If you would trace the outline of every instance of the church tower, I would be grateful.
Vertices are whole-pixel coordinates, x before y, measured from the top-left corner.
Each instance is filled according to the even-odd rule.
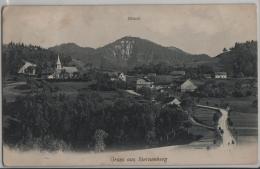
[[[60,61],[59,54],[58,57],[56,65],[56,69],[58,70],[62,69],[62,66]]]

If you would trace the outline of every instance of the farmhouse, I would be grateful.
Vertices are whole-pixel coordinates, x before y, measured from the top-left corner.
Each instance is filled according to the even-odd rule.
[[[176,98],[174,99],[168,103],[166,104],[169,105],[173,105],[180,106],[181,102]]]
[[[53,74],[49,75],[48,78],[49,79],[66,79],[77,78],[78,76],[79,71],[78,70],[76,67],[67,67],[65,66],[63,67],[60,60],[59,55],[58,56],[58,57],[56,65],[56,69]]]
[[[198,88],[197,85],[196,85],[189,79],[187,80],[183,83],[181,85],[181,92],[192,92],[196,90]]]
[[[227,73],[225,72],[215,72],[215,78],[218,79],[226,79],[227,77]]]
[[[126,82],[126,75],[122,72],[120,73],[119,74],[118,79],[122,81]]]
[[[137,80],[136,83],[136,90],[137,90],[144,87],[149,88],[153,88],[154,86],[154,82],[153,82],[146,78],[141,78]]]
[[[31,63],[27,61],[24,61],[24,65],[20,68],[18,72],[19,74],[23,74],[27,75],[32,76],[36,74],[36,64]]]

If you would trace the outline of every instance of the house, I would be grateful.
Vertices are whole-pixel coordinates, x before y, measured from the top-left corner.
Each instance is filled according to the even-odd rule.
[[[181,102],[176,98],[174,99],[168,103],[166,104],[169,105],[173,105],[180,106]]]
[[[77,68],[75,67],[62,66],[59,56],[58,54],[58,56],[56,65],[56,69],[53,74],[49,75],[48,78],[49,79],[71,79],[78,78],[79,76],[79,72]]]
[[[136,85],[136,90],[140,89],[144,87],[149,88],[153,88],[154,86],[154,82],[153,82],[146,78],[139,78],[138,80],[137,78]]]
[[[227,73],[225,72],[215,72],[215,78],[218,79],[226,79],[227,77]]]
[[[122,81],[126,82],[126,75],[122,72],[120,73],[119,74],[118,79]]]
[[[196,85],[189,79],[187,80],[183,83],[181,85],[181,92],[192,92],[196,90],[198,88],[197,85]]]
[[[37,68],[36,64],[30,63],[32,62],[24,61],[24,65],[20,68],[18,72],[19,74],[23,74],[27,75],[32,76],[36,75],[36,66]]]

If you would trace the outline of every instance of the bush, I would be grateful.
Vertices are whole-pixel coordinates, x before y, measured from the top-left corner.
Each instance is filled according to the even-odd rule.
[[[236,91],[238,90],[234,91],[233,90],[232,95],[234,97],[243,97],[243,93],[240,91]]]
[[[252,107],[258,108],[257,107],[258,103],[257,99],[252,102]]]
[[[15,89],[22,90],[28,90],[32,88],[28,85],[26,84],[22,85],[20,85],[15,87]]]
[[[246,96],[251,96],[252,95],[252,91],[248,90],[246,92]]]

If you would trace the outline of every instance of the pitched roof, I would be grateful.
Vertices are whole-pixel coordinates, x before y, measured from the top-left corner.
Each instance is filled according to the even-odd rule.
[[[57,65],[61,65],[60,59],[58,54]]]
[[[19,69],[18,73],[23,73],[25,69],[27,69],[29,67],[36,67],[37,65],[27,61],[23,61],[26,63]]]
[[[195,89],[198,87],[189,79],[187,80],[183,83],[181,84],[181,88],[184,89],[184,88],[187,89]]]
[[[63,68],[66,72],[71,73],[78,72],[78,69],[75,67],[63,67]]]
[[[138,80],[137,78],[137,84],[150,83],[154,83],[148,79],[143,78],[139,78]]]
[[[168,104],[172,105],[175,104],[176,105],[180,105],[182,103],[176,98],[172,100],[172,101],[166,104],[170,105]]]
[[[25,65],[36,67],[37,65],[33,63],[26,61],[24,61]]]
[[[215,75],[227,75],[227,73],[225,72],[215,72]]]

